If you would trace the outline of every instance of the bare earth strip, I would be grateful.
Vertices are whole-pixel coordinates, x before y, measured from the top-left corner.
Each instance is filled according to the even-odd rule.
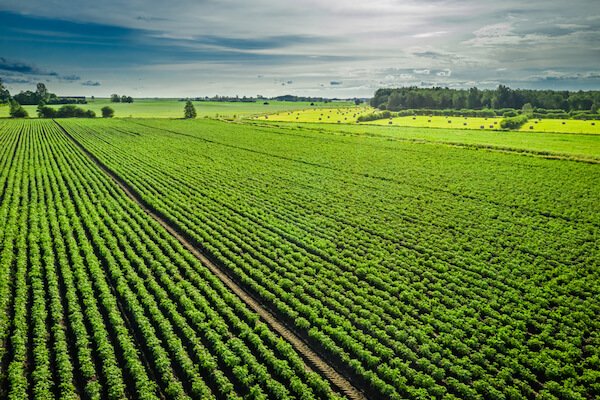
[[[98,159],[65,130],[59,123],[55,121],[64,134],[123,190],[125,194],[148,214],[159,223],[214,274],[251,309],[258,314],[267,325],[289,342],[302,357],[308,365],[330,381],[333,386],[351,400],[367,400],[367,396],[343,376],[324,359],[311,349],[307,343],[293,332],[282,322],[263,306],[250,294],[233,280],[227,273],[211,260],[189,241],[174,227],[149,208],[132,188]]]

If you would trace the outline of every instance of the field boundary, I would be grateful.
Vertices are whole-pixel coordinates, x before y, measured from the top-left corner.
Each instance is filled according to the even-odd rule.
[[[71,135],[64,127],[55,120],[54,121],[60,129],[79,149],[122,189],[124,193],[146,213],[156,221],[174,237],[220,280],[225,286],[237,296],[252,310],[257,313],[264,322],[288,342],[301,356],[309,369],[316,370],[331,383],[334,389],[351,400],[368,400],[368,396],[347,379],[327,360],[312,349],[311,345],[286,322],[268,309],[254,296],[240,285],[236,281],[227,271],[212,260],[210,256],[205,254],[175,226],[169,223],[167,219],[145,202],[135,189],[122,179]]]

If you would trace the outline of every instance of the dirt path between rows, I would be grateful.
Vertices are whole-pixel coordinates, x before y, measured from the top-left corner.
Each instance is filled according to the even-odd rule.
[[[55,121],[58,126],[65,135],[93,162],[121,188],[125,194],[150,216],[162,226],[173,236],[205,266],[222,281],[225,286],[235,294],[251,309],[258,314],[263,321],[274,331],[283,337],[302,357],[309,368],[317,371],[331,383],[334,389],[351,400],[367,400],[367,396],[357,388],[308,345],[305,341],[289,329],[285,324],[266,308],[248,292],[234,281],[225,271],[212,261],[180,233],[178,229],[170,224],[145,204],[145,203],[132,187],[111,170],[72,136],[65,128]]]

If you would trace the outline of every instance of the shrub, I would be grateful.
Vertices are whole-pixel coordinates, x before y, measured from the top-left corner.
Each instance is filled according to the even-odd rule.
[[[372,121],[377,120],[390,118],[392,117],[392,113],[391,112],[386,110],[381,112],[368,114],[364,115],[358,117],[357,121],[360,122]]]
[[[517,115],[519,116],[505,118],[501,121],[500,125],[502,129],[511,129],[513,130],[518,129],[527,122],[529,118],[525,115]]]
[[[55,109],[51,107],[40,104],[37,109],[37,113],[39,118],[55,118],[57,113]]]
[[[102,117],[105,118],[112,118],[114,115],[114,111],[111,107],[107,106],[106,106],[101,109]]]
[[[10,100],[10,108],[9,115],[13,118],[25,118],[29,117],[27,112],[18,102],[14,100]]]
[[[85,110],[81,108],[74,105],[64,105],[57,110],[54,117],[59,118],[95,118],[95,113],[91,110]]]

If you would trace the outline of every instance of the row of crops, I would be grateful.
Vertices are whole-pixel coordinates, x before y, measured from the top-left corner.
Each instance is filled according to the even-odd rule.
[[[208,121],[70,121],[61,123],[73,137],[134,188],[147,203],[229,270],[233,275],[376,398],[497,399],[557,398],[588,399],[600,395],[600,289],[599,285],[600,179],[597,165],[429,145],[389,141],[384,138],[353,137],[281,128],[262,128]]]
[[[51,121],[0,121],[0,374],[0,398],[7,399],[206,399],[338,399],[323,378],[309,370],[291,346],[276,335],[193,256],[131,200]]]

